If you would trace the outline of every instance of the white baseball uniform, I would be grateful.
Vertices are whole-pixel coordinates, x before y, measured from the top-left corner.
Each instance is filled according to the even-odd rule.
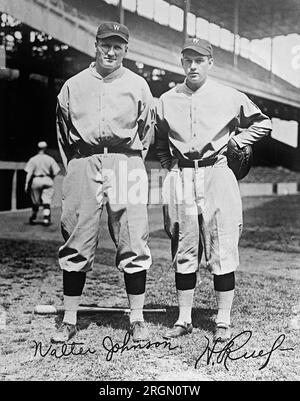
[[[44,153],[42,154],[38,154],[29,159],[26,165],[25,170],[27,173],[26,181],[28,182],[31,181],[30,188],[30,193],[33,206],[51,205],[54,193],[53,180],[55,176],[60,172],[60,168],[55,160],[50,156]]]
[[[234,138],[240,147],[252,144],[270,132],[271,126],[269,118],[243,93],[209,79],[196,92],[189,89],[185,82],[178,85],[162,95],[158,107],[158,130],[156,140],[157,154],[162,166],[170,170],[165,179],[163,186],[165,221],[165,227],[172,240],[173,265],[178,273],[191,273],[197,271],[203,249],[207,265],[215,275],[221,275],[235,271],[239,264],[238,243],[242,228],[242,207],[238,184],[234,175],[227,165],[226,150],[227,143],[237,127],[246,129]],[[211,160],[215,158],[215,162],[209,166],[190,168],[178,168],[179,160]]]
[[[150,250],[147,244],[148,232],[147,200],[141,202],[127,198],[133,183],[129,181],[137,171],[143,176],[139,189],[147,196],[148,183],[143,159],[147,152],[153,134],[154,118],[153,99],[146,80],[122,66],[103,78],[96,70],[94,62],[89,67],[66,81],[58,97],[57,121],[59,146],[67,173],[63,184],[62,213],[61,222],[63,235],[66,242],[59,250],[59,261],[61,268],[70,271],[87,271],[92,268],[99,235],[101,213],[104,205],[107,207],[110,233],[117,247],[116,265],[120,270],[134,272],[148,269],[151,264]]]

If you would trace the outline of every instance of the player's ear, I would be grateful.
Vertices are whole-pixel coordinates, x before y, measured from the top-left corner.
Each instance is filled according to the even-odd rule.
[[[212,67],[214,62],[214,60],[211,56],[208,61],[209,63],[209,71]]]

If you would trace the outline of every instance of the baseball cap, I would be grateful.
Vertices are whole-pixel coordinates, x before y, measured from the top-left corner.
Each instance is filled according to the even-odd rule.
[[[183,46],[182,51],[190,49],[195,51],[202,55],[209,56],[213,56],[213,51],[212,46],[209,41],[205,40],[206,39],[194,38],[187,38]]]
[[[42,149],[47,148],[47,143],[44,141],[40,141],[37,145],[39,149]]]
[[[101,24],[100,24],[97,31],[96,36],[97,39],[102,39],[113,36],[117,36],[121,38],[127,43],[128,43],[129,36],[129,32],[128,28],[124,25],[117,22],[105,22]]]

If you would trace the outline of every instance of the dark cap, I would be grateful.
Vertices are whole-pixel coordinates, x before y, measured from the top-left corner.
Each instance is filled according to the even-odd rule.
[[[128,28],[124,25],[117,22],[105,22],[99,25],[96,36],[97,39],[102,39],[114,36],[117,36],[121,38],[127,43],[128,43],[129,36],[129,32]]]
[[[182,49],[182,52],[189,49],[199,53],[199,54],[207,56],[213,56],[213,50],[211,44],[207,40],[196,38],[188,38],[185,42]]]

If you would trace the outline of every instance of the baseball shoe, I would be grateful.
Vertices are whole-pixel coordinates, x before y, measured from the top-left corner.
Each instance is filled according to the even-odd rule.
[[[44,218],[43,221],[43,225],[45,226],[49,226],[50,224],[50,219],[48,219]]]
[[[31,216],[29,219],[29,224],[32,225],[33,225],[37,222],[36,217]]]
[[[165,338],[175,338],[186,335],[192,333],[193,328],[192,323],[188,323],[184,322],[183,324],[175,324],[173,328],[167,331],[163,336]]]
[[[55,333],[51,338],[51,343],[65,343],[75,336],[77,332],[77,330],[76,325],[71,324],[63,322],[60,326],[56,331]]]
[[[232,336],[232,331],[230,326],[224,323],[217,323],[216,326],[214,333],[213,340],[215,342],[226,342],[230,340]]]
[[[149,332],[147,327],[143,321],[135,321],[131,323],[130,327],[129,332],[131,335],[134,342],[145,341],[149,340]]]

